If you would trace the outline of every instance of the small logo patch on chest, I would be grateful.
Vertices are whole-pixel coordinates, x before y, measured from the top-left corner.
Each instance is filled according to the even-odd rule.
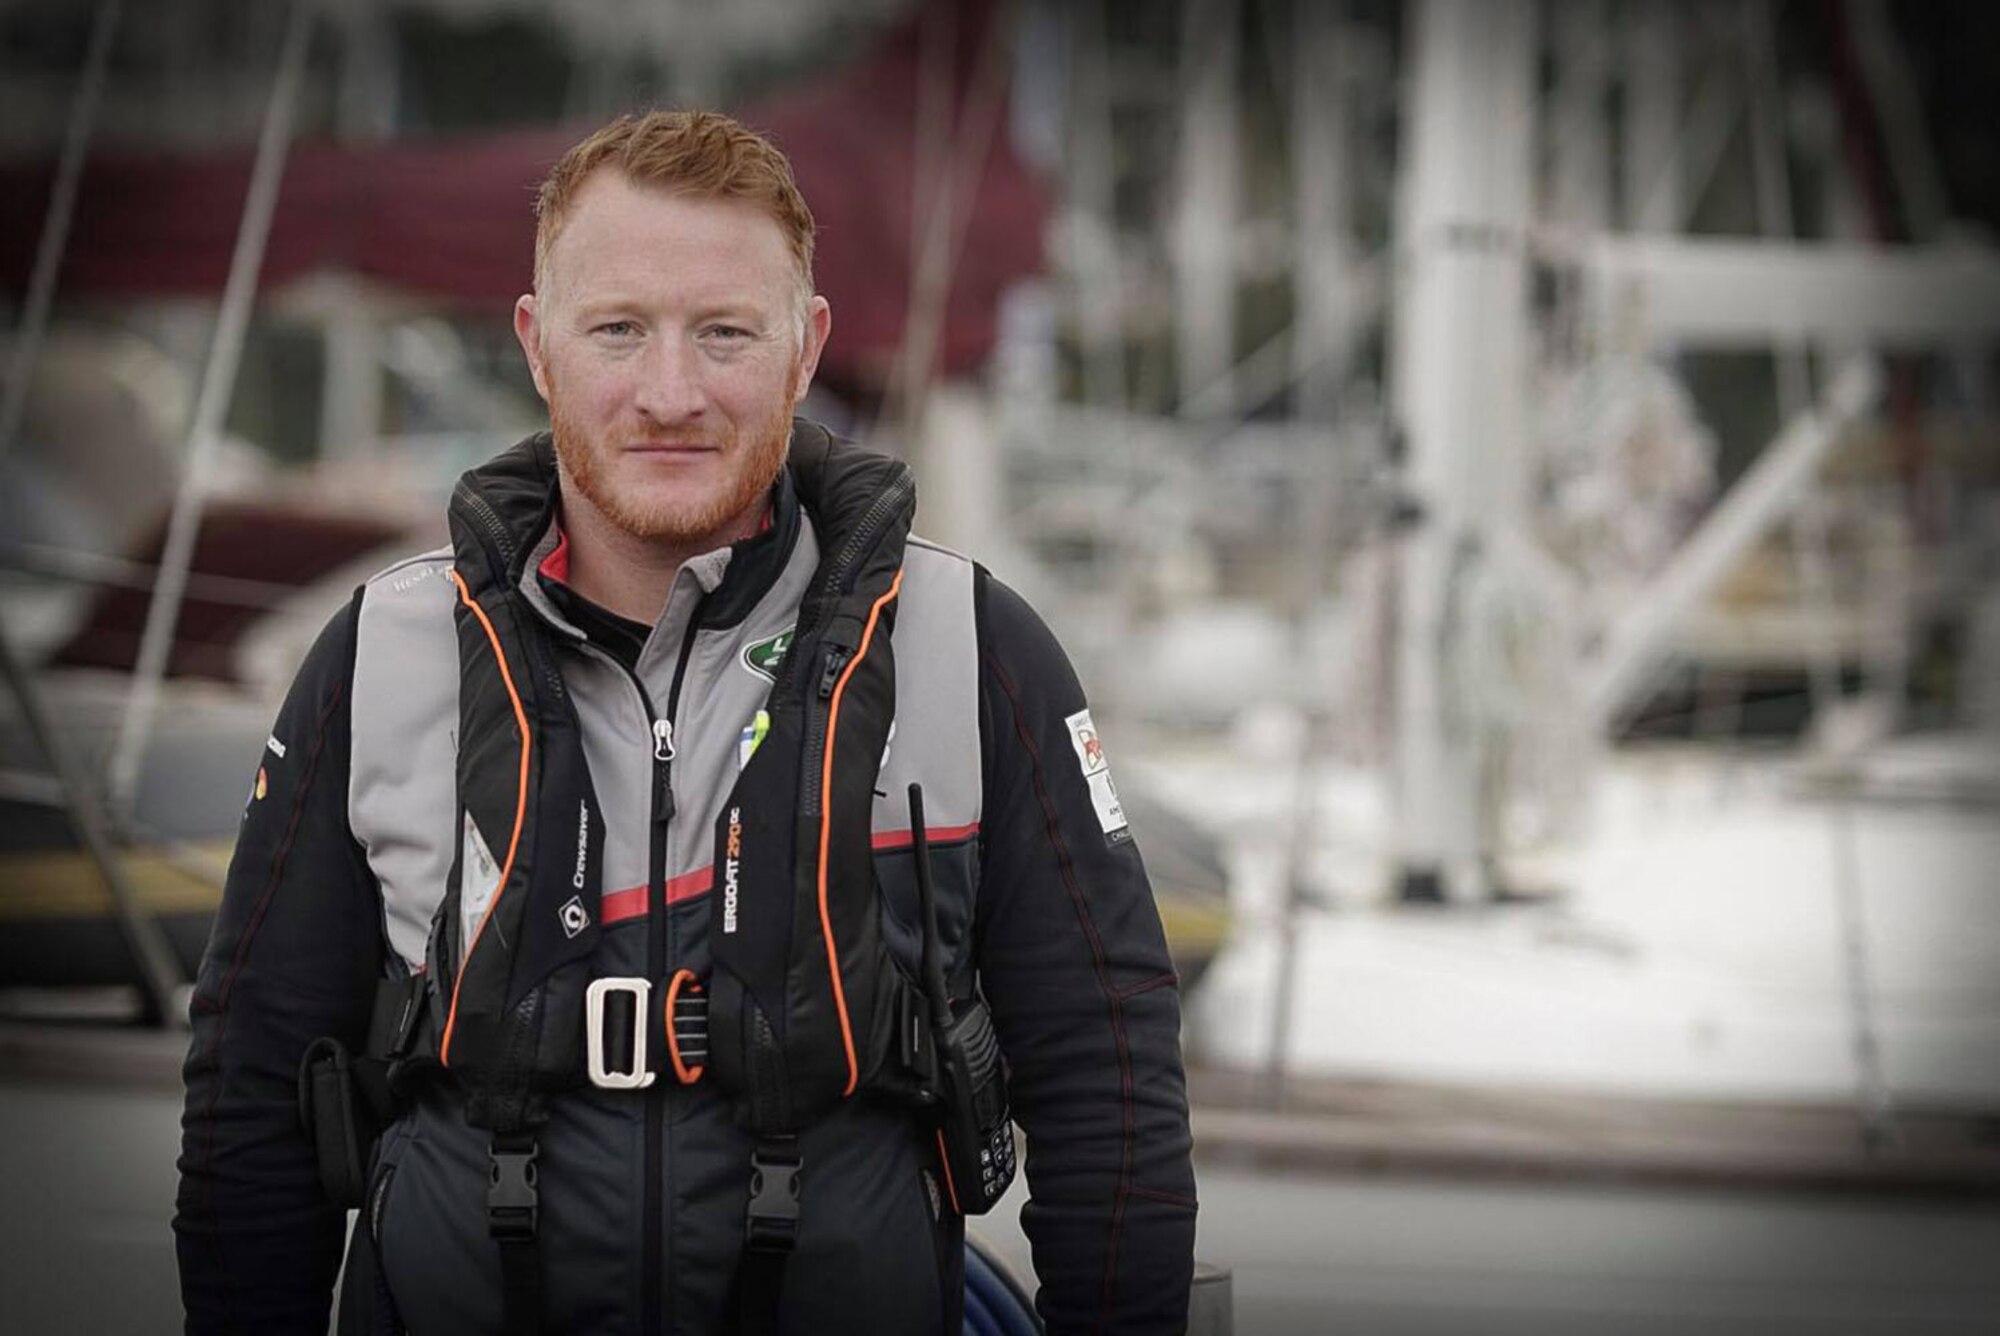
[[[741,654],[741,662],[745,668],[768,681],[773,681],[792,643],[795,628],[788,628],[778,634],[753,642],[745,647]]]

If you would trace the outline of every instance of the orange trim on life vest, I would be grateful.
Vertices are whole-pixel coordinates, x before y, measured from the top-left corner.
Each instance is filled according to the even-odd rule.
[[[675,1002],[684,982],[690,983],[692,992],[701,993],[704,989],[692,971],[682,968],[676,971],[669,984],[663,1009],[663,1020],[670,1063],[675,1076],[684,1085],[691,1085],[700,1079],[705,1069],[702,1065],[685,1066],[679,1050],[674,1022]]]
[[[818,906],[829,963],[832,988],[850,1075],[842,1096],[852,1095],[858,1084],[858,1062],[842,985],[837,949],[828,911],[828,853],[831,825],[833,759],[839,709],[847,682],[869,650],[882,609],[899,594],[903,571],[899,568],[889,589],[872,606],[860,645],[843,671],[832,694],[822,769],[821,800],[822,813],[819,840],[817,878]]]
[[[524,825],[529,784],[531,741],[527,719],[496,631],[483,609],[473,599],[465,582],[455,569],[447,572],[458,590],[462,601],[481,624],[490,642],[517,721],[520,735],[520,765],[515,823],[499,882],[465,953],[468,962],[510,879]],[[465,972],[462,963],[454,982],[451,1004],[440,1047],[440,1064],[448,1068],[460,990]]]
[[[936,1132],[936,1140],[938,1148],[942,1173],[953,1211],[960,1215],[964,1214],[959,1202],[949,1164],[949,1159],[941,1127]]]

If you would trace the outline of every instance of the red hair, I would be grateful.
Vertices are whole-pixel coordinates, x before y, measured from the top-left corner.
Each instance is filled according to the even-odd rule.
[[[728,116],[710,111],[655,111],[618,117],[568,150],[539,187],[535,208],[537,227],[534,280],[537,293],[544,289],[550,252],[585,181],[607,166],[629,181],[695,197],[747,203],[772,219],[782,232],[795,262],[803,295],[813,292],[814,219],[795,183],[788,159],[769,139]]]

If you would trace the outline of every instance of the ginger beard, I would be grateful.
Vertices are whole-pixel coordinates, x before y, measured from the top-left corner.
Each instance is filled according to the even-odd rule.
[[[565,409],[563,396],[552,377],[547,389],[550,420],[557,455],[570,482],[595,509],[619,529],[641,539],[686,547],[712,537],[720,547],[727,539],[722,532],[739,518],[748,523],[783,467],[789,443],[792,405],[788,397],[780,397],[769,416],[748,433],[726,428],[723,437],[705,430],[703,439],[720,447],[722,466],[730,471],[720,485],[692,480],[686,486],[670,488],[657,482],[642,491],[621,486],[607,474],[621,443],[593,437],[587,427]],[[801,358],[794,352],[785,383],[795,385]]]

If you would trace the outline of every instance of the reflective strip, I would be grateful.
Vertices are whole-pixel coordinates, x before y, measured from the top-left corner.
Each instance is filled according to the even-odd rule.
[[[932,847],[959,843],[978,835],[980,823],[976,821],[965,825],[948,827],[926,825],[925,830],[927,842]],[[914,845],[914,832],[909,829],[874,832],[871,845],[878,853],[910,848]]]
[[[600,899],[600,924],[608,925],[646,916],[647,910],[647,886],[639,885],[604,894]],[[713,866],[698,869],[671,879],[665,884],[665,903],[673,905],[706,893],[712,888]]]

